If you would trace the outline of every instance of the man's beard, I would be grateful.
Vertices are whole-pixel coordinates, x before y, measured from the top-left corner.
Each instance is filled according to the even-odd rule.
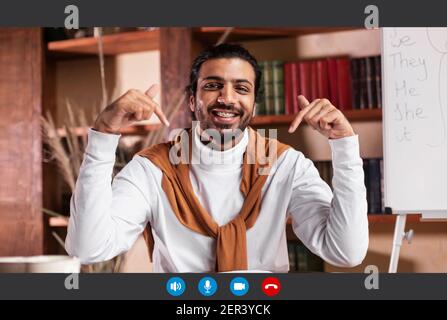
[[[244,131],[247,127],[253,116],[242,109],[230,105],[216,104],[208,106],[206,109],[207,114],[203,114],[203,108],[201,108],[196,103],[195,107],[197,111],[196,113],[196,117],[203,132],[208,130],[218,132],[220,136],[213,135],[213,146],[222,150],[223,150],[233,146],[241,139]],[[237,128],[233,128],[231,124],[216,123],[212,121],[212,109],[221,109],[230,112],[234,112],[238,113],[239,123]],[[206,135],[203,139],[207,140]],[[221,141],[214,141],[218,139]]]

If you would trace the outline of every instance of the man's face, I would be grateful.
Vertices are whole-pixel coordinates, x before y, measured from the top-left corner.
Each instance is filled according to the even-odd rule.
[[[199,73],[196,96],[190,98],[190,107],[200,124],[201,130],[211,129],[215,129],[221,134],[238,129],[242,131],[247,127],[253,115],[255,107],[255,73],[251,64],[244,60],[239,58],[220,58],[208,60],[202,64]]]

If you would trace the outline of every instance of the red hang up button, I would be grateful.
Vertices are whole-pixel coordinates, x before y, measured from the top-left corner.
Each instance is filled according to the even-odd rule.
[[[262,285],[262,289],[265,295],[266,294],[268,296],[274,296],[278,294],[281,288],[281,287],[280,283],[278,279],[274,277],[269,277],[265,279],[264,278]]]

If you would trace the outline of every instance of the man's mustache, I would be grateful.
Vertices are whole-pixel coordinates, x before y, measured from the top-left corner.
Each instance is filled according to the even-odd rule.
[[[210,106],[207,109],[208,113],[212,112],[214,109],[218,109],[225,110],[231,112],[237,113],[242,116],[244,113],[243,109],[236,108],[232,105],[227,105],[218,103]]]

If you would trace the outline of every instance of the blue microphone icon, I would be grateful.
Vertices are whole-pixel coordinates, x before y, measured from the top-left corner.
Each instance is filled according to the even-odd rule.
[[[210,296],[214,295],[217,290],[217,283],[213,278],[209,277],[204,277],[199,281],[198,288],[199,292],[204,296]]]

